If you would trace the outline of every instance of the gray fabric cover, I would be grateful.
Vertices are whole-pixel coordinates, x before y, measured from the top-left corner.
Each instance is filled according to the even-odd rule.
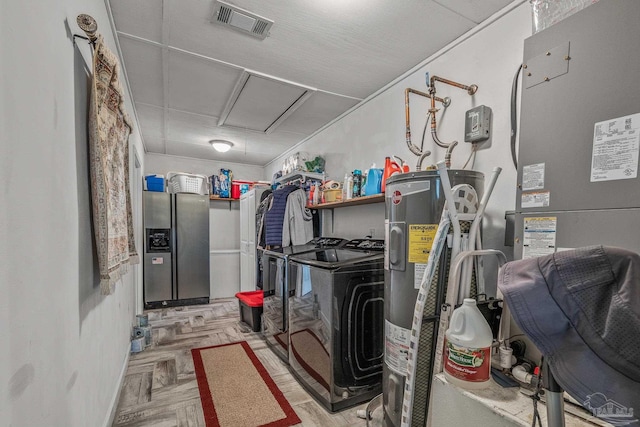
[[[284,215],[282,235],[282,247],[293,245],[304,245],[313,239],[313,216],[310,210],[306,206],[307,199],[305,190],[300,189],[293,192],[288,196]]]
[[[542,257],[511,262],[504,265],[500,271],[498,283],[515,321],[544,355],[556,380],[570,395],[590,409],[594,407],[592,402],[596,393],[629,409],[640,411],[640,255],[627,250],[613,247],[594,246],[556,253]]]

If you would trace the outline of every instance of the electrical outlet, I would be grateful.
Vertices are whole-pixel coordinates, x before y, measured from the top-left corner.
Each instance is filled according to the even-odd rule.
[[[375,228],[370,228],[369,233],[370,237],[373,238],[375,237]]]

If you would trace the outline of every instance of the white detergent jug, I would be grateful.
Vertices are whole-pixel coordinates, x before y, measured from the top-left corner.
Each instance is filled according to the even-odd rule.
[[[491,347],[493,339],[492,332],[486,320],[477,307],[475,299],[466,298],[461,306],[454,310],[450,320],[450,326],[445,335],[443,362],[445,376],[448,381],[463,388],[472,389],[480,389],[489,386],[491,362]]]

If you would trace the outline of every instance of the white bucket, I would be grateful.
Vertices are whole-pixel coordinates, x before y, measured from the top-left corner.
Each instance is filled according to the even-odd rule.
[[[444,372],[446,379],[453,384],[468,389],[480,389],[488,386],[490,380],[492,332],[484,317],[477,307],[474,299],[467,298],[452,314],[449,329],[445,332],[446,337],[443,356]]]

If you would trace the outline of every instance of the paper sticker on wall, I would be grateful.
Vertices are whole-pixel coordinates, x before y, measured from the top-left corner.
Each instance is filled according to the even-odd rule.
[[[594,128],[591,175],[591,182],[629,179],[636,178],[638,173],[638,163],[640,148],[640,113],[595,123]]]
[[[537,164],[527,165],[523,167],[522,186],[523,191],[535,190],[544,188],[545,170],[545,163],[539,163]]]
[[[533,258],[555,253],[556,239],[557,217],[532,217],[530,218],[524,218],[523,251],[523,259]]]
[[[521,198],[521,208],[549,207],[550,202],[550,191],[545,191],[543,192],[536,192],[522,193]]]
[[[438,225],[436,224],[409,224],[409,232],[408,261],[411,263],[422,263],[426,264],[428,261],[429,254],[436,234]]]

